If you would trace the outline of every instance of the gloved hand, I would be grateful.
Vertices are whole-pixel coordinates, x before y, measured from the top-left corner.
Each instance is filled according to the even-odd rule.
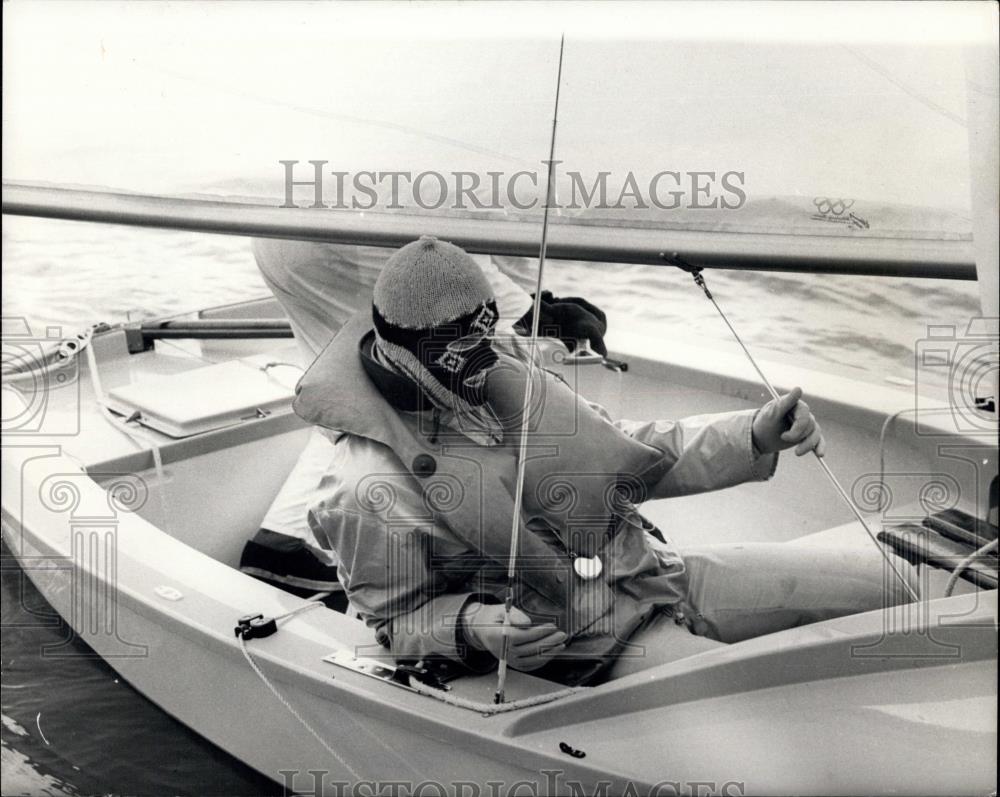
[[[565,647],[567,635],[549,623],[534,625],[530,617],[514,606],[511,610],[511,622],[509,633],[508,663],[510,667],[522,671],[530,671],[540,668]],[[503,639],[504,605],[486,605],[472,600],[462,612],[462,627],[467,642],[478,649],[487,651],[498,659],[502,656]]]
[[[541,296],[539,329],[541,334],[557,337],[564,343],[570,352],[574,351],[578,340],[588,340],[592,349],[604,357],[608,353],[603,339],[607,331],[607,322],[605,313],[596,306],[581,297],[555,298],[550,291],[543,291]],[[524,336],[530,333],[534,308],[532,307],[515,325],[515,330]]]
[[[814,449],[819,457],[825,455],[825,439],[817,422],[805,402],[801,401],[802,389],[796,386],[792,391],[775,400],[769,402],[757,412],[752,425],[752,434],[754,446],[760,454],[770,454],[796,446],[795,454],[801,456]]]

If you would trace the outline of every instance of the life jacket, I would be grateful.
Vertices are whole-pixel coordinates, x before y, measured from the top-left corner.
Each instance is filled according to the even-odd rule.
[[[566,549],[575,556],[592,557],[602,549],[615,529],[619,516],[644,500],[648,491],[673,464],[662,451],[630,437],[599,414],[560,377],[538,366],[533,369],[521,358],[502,356],[497,367],[487,375],[486,399],[503,425],[506,445],[516,450],[522,427],[522,407],[528,374],[533,371],[532,400],[528,409],[528,444],[525,468],[522,510],[525,521],[541,519],[553,529]]]
[[[297,385],[294,411],[306,421],[334,431],[355,434],[387,445],[422,489],[424,502],[435,518],[472,548],[506,569],[509,555],[517,468],[517,446],[527,365],[522,359],[503,355],[502,366],[488,376],[487,399],[505,428],[504,445],[484,447],[451,430],[435,428],[428,413],[411,412],[423,406],[418,388],[365,356],[374,337],[365,313],[349,321],[310,367]],[[617,522],[626,512],[637,516],[631,503],[641,501],[646,486],[655,483],[672,464],[659,449],[636,441],[611,424],[557,376],[536,367],[524,484],[522,522],[516,566],[519,581],[545,599],[544,609],[567,631],[566,619],[567,585],[573,578],[572,558],[598,553],[615,560],[604,577],[609,582],[638,576],[666,576],[642,529],[629,527],[629,533],[615,540]],[[554,531],[554,540],[527,528],[526,521],[541,519]],[[667,597],[674,591],[649,583],[651,594]]]

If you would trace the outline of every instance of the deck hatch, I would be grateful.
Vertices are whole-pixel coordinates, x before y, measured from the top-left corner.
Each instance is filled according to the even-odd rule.
[[[277,411],[288,407],[294,395],[293,387],[268,374],[264,362],[257,363],[258,358],[247,358],[207,366],[168,376],[151,376],[130,384],[112,388],[107,397],[109,406],[127,417],[134,416],[143,425],[174,438],[182,438],[267,417]]]

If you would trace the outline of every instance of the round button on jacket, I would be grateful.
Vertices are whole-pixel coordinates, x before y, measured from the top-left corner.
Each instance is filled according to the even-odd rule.
[[[576,557],[573,561],[574,569],[577,575],[583,580],[593,580],[600,576],[603,570],[602,560],[597,556],[592,558]]]

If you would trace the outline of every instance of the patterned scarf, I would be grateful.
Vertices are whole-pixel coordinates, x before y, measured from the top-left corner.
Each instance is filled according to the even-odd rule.
[[[495,301],[491,300],[481,304],[469,313],[453,321],[427,329],[410,329],[392,324],[373,305],[373,318],[376,338],[373,353],[380,364],[414,382],[429,400],[444,424],[482,445],[497,445],[503,441],[503,428],[485,399],[485,377],[499,362],[492,345],[494,332],[499,315]]]

